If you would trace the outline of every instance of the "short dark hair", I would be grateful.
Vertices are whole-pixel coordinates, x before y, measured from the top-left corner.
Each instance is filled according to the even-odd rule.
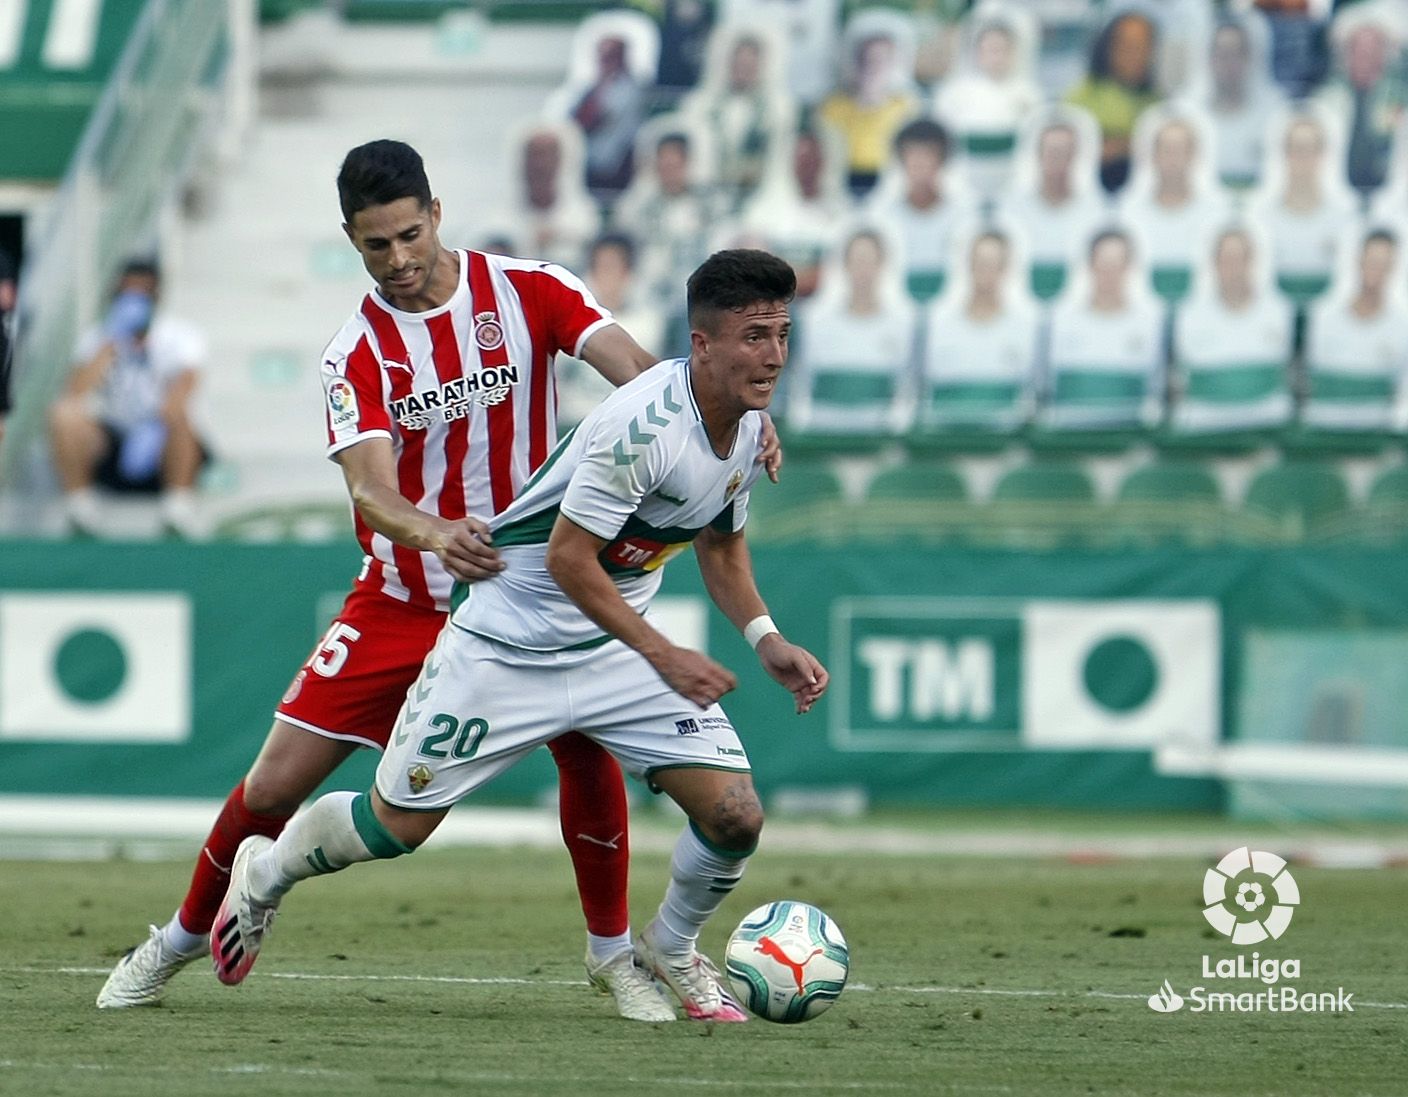
[[[1396,248],[1399,242],[1396,234],[1388,228],[1380,227],[1370,230],[1363,238],[1361,244],[1361,253],[1368,248],[1371,243],[1382,242]]]
[[[692,273],[687,282],[687,314],[691,328],[703,327],[709,314],[725,311],[736,311],[758,302],[790,302],[796,293],[796,275],[789,263],[770,253],[759,249],[742,248],[715,252]]]
[[[919,118],[906,123],[896,134],[894,141],[894,148],[897,153],[902,151],[906,145],[921,144],[937,147],[942,158],[947,160],[951,143],[947,129],[937,121],[927,118]]]
[[[156,282],[160,282],[160,268],[156,258],[143,256],[128,259],[123,265],[119,273],[119,280],[124,279],[130,276],[149,277]]]
[[[691,143],[687,134],[677,130],[672,130],[661,135],[656,142],[656,151],[661,150],[670,145],[678,145],[687,156],[691,147]]]
[[[634,270],[636,259],[637,247],[635,239],[627,233],[619,231],[608,231],[600,234],[590,243],[587,253],[588,262],[593,261],[599,251],[610,248],[616,248],[624,253],[627,266]]]
[[[1099,246],[1108,240],[1119,240],[1124,246],[1127,254],[1132,256],[1133,250],[1133,242],[1129,233],[1122,228],[1116,227],[1107,227],[1098,231],[1090,238],[1086,252],[1087,260],[1092,259]]]
[[[433,199],[421,156],[414,148],[400,141],[383,139],[366,143],[351,150],[344,159],[336,181],[343,220],[350,223],[355,213],[370,206],[387,204],[408,197],[415,198],[422,209],[427,208]]]

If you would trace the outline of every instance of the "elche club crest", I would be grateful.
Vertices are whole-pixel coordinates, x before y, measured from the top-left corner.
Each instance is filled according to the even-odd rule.
[[[492,351],[501,347],[504,343],[504,331],[494,312],[490,311],[476,313],[474,319],[474,338],[479,348],[484,351]]]

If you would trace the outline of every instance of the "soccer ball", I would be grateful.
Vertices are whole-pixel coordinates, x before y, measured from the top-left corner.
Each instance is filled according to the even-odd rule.
[[[747,914],[732,934],[725,949],[725,967],[731,988],[749,1011],[768,1021],[787,1024],[808,1021],[828,1009],[839,996],[848,978],[849,950],[840,928],[821,910],[804,902],[786,900],[769,903]]]

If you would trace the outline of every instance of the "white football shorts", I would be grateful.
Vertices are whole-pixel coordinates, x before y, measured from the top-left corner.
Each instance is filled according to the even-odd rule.
[[[616,639],[588,652],[531,655],[449,625],[441,633],[404,702],[375,776],[376,789],[386,802],[409,811],[447,809],[551,739],[574,729],[590,737],[614,755],[627,773],[648,781],[652,773],[668,768],[702,767],[748,772],[749,760],[731,722],[717,703],[703,710],[670,688],[643,657]]]

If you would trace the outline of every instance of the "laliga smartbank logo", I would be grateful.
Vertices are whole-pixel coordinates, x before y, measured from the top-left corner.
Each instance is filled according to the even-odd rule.
[[[1205,953],[1201,958],[1201,979],[1219,983],[1213,990],[1202,984],[1191,986],[1185,996],[1179,993],[1168,978],[1147,1001],[1153,1011],[1166,1014],[1181,1011],[1186,1005],[1190,1013],[1245,1012],[1290,1013],[1353,1013],[1352,995],[1341,986],[1332,991],[1306,991],[1286,981],[1301,979],[1301,961],[1297,958],[1271,956],[1255,951],[1215,959]],[[1302,898],[1284,859],[1272,853],[1242,847],[1231,852],[1205,873],[1203,885],[1204,917],[1216,932],[1239,946],[1279,940],[1286,931]],[[1249,990],[1238,989],[1237,981],[1255,981],[1262,986]]]

